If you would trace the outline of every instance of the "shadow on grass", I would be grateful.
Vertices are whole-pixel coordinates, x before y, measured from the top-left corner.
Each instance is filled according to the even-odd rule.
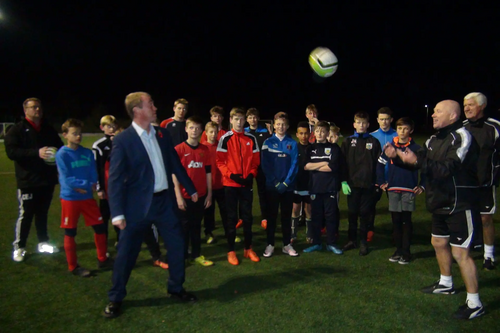
[[[214,288],[200,290],[195,292],[199,302],[210,301],[214,300],[223,303],[237,301],[242,297],[250,295],[262,294],[270,290],[290,289],[290,285],[295,284],[309,283],[313,280],[323,279],[325,275],[339,274],[343,274],[345,270],[324,266],[305,269],[299,269],[277,273],[256,275],[252,274],[243,276],[234,277]],[[124,301],[124,307],[142,307],[161,306],[179,302],[166,297],[152,298],[138,300]]]

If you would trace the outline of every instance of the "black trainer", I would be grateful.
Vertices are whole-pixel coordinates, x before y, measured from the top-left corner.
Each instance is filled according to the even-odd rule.
[[[400,258],[401,260],[401,255],[397,252],[399,251],[395,251],[393,255],[389,258],[389,261],[394,263],[399,262]]]
[[[121,312],[120,310],[122,302],[112,302],[111,300],[105,308],[103,312],[104,317],[109,318],[113,318],[117,317],[120,313]]]
[[[406,265],[410,263],[410,257],[408,256],[409,257],[405,256],[402,256],[398,262],[398,263],[402,265]]]
[[[113,259],[109,258],[108,258],[104,261],[99,261],[98,259],[98,268],[101,269],[113,269],[114,261]]]
[[[359,251],[359,255],[362,256],[366,256],[368,253],[368,247],[366,243],[361,242],[360,244]]]
[[[449,287],[439,284],[439,281],[438,281],[432,285],[423,288],[420,290],[424,293],[431,294],[455,294],[455,290],[453,286]]]
[[[462,306],[460,306],[458,310],[454,313],[454,317],[458,319],[462,319],[466,320],[475,318],[480,316],[484,314],[485,313],[483,305],[479,306],[480,307],[471,308],[468,306],[468,302],[466,302],[466,304]]]
[[[343,250],[344,251],[352,250],[353,249],[357,248],[356,242],[355,244],[353,241],[350,241],[344,245]]]
[[[483,264],[483,269],[489,271],[490,271],[495,269],[494,262],[492,258],[485,258]]]
[[[73,275],[87,278],[91,276],[91,272],[88,270],[80,266],[78,266],[72,271],[71,272]]]

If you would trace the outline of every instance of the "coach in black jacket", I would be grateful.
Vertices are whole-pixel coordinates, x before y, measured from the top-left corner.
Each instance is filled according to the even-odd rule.
[[[34,98],[28,98],[23,104],[25,118],[10,129],[5,138],[5,147],[7,156],[15,162],[15,171],[18,189],[19,213],[15,228],[15,235],[13,260],[19,262],[24,261],[25,248],[32,221],[34,216],[39,243],[37,251],[51,253],[58,252],[57,248],[47,243],[49,239],[47,229],[48,212],[53,195],[54,187],[58,182],[56,164],[48,165],[43,160],[48,157],[48,147],[60,148],[63,144],[58,134],[53,127],[42,120],[43,112],[40,99]]]
[[[386,155],[394,157],[398,155],[402,161],[420,168],[427,178],[427,187],[426,191],[427,207],[432,214],[432,244],[435,250],[441,274],[440,280],[431,286],[422,289],[424,293],[439,294],[454,294],[455,290],[452,282],[451,269],[453,258],[458,263],[467,292],[466,304],[460,307],[454,317],[461,319],[471,319],[484,314],[484,308],[479,298],[477,273],[475,264],[469,253],[469,248],[473,235],[473,223],[481,220],[476,200],[478,183],[476,162],[479,156],[479,148],[474,138],[463,126],[460,120],[460,106],[456,101],[446,100],[437,104],[432,115],[433,121],[433,126],[438,132],[430,137],[427,141],[424,148],[416,154],[409,150],[395,152],[393,146],[385,149]]]

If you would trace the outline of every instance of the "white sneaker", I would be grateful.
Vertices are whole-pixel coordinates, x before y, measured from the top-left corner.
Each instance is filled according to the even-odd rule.
[[[268,258],[272,256],[274,252],[274,246],[270,245],[268,245],[265,250],[263,254],[264,257]]]
[[[59,249],[56,247],[46,242],[43,242],[38,244],[38,252],[43,253],[55,253],[59,252]]]
[[[13,260],[17,262],[21,262],[24,261],[24,257],[26,253],[26,252],[24,248],[20,248],[16,250],[14,250],[13,255]]]
[[[299,256],[299,255],[296,250],[295,250],[291,244],[288,245],[284,247],[283,246],[282,252],[289,255],[289,256],[294,257]]]

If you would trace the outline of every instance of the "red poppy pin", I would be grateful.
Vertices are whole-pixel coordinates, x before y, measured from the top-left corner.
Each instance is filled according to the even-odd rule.
[[[161,138],[163,138],[162,132],[160,131],[158,131],[158,136]]]

